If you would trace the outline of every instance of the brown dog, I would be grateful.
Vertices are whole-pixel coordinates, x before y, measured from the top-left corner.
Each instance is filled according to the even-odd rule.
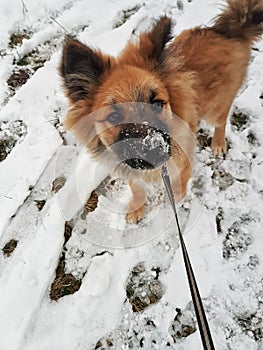
[[[252,43],[263,33],[263,0],[228,0],[225,10],[216,18],[213,26],[209,28],[198,27],[181,33],[170,44],[166,45],[171,39],[171,23],[169,18],[163,17],[156,23],[151,31],[140,35],[137,43],[129,42],[118,58],[104,55],[98,50],[94,50],[74,39],[68,38],[64,47],[60,73],[63,78],[65,90],[71,106],[64,122],[67,129],[72,129],[93,155],[98,158],[109,148],[119,158],[118,173],[129,182],[132,193],[132,198],[128,207],[127,220],[135,223],[143,217],[145,197],[144,190],[135,180],[142,179],[147,182],[160,180],[160,165],[166,160],[172,175],[172,184],[176,201],[184,196],[188,180],[191,175],[191,163],[194,144],[192,134],[196,134],[199,121],[202,117],[216,127],[212,142],[213,153],[218,156],[226,152],[225,131],[226,120],[234,98],[244,79],[249,61]]]

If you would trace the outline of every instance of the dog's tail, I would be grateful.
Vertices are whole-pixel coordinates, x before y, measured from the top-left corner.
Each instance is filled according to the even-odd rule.
[[[248,40],[253,41],[257,40],[263,33],[263,0],[227,0],[226,6],[224,10],[215,20],[212,30],[229,38],[238,39]]]

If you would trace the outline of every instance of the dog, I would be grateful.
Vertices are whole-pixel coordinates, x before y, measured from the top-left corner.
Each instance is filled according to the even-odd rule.
[[[102,53],[70,37],[65,40],[59,71],[63,81],[65,93],[69,100],[70,107],[65,119],[65,128],[74,131],[79,140],[86,145],[87,149],[98,160],[104,152],[110,150],[119,160],[116,172],[129,183],[132,195],[127,211],[127,222],[136,223],[144,217],[145,191],[140,179],[146,182],[161,181],[160,166],[166,161],[171,173],[172,186],[176,202],[184,197],[192,169],[191,165],[195,143],[195,137],[200,119],[204,119],[215,127],[214,135],[212,139],[212,150],[215,156],[219,156],[226,152],[225,129],[228,114],[234,99],[245,78],[250,58],[252,45],[263,34],[263,0],[228,0],[224,9],[215,19],[210,27],[197,27],[184,31],[173,39],[171,33],[172,29],[171,20],[167,17],[162,17],[155,23],[150,31],[141,34],[136,42],[130,40],[117,58]]]

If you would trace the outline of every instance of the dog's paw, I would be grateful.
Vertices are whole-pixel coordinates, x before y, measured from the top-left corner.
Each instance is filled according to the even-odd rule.
[[[211,148],[212,146],[212,152],[214,156],[218,156],[219,157],[225,155],[227,150],[227,147],[225,137],[222,141],[221,139],[220,141],[213,138]]]
[[[137,223],[143,218],[144,214],[144,206],[142,206],[142,207],[134,211],[128,211],[126,215],[126,220],[128,223],[135,224]]]

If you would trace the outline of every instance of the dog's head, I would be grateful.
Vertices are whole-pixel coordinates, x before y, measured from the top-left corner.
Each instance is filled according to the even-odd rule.
[[[137,43],[129,42],[118,58],[111,57],[89,47],[72,38],[67,39],[64,47],[60,72],[64,82],[65,90],[71,105],[65,121],[66,128],[75,130],[78,137],[89,149],[95,155],[99,155],[107,148],[111,148],[122,162],[136,169],[153,169],[169,158],[171,154],[171,142],[169,134],[169,124],[171,117],[171,108],[169,92],[163,81],[160,73],[164,68],[163,50],[166,44],[171,38],[171,22],[166,16],[158,21],[150,32],[141,34]]]

